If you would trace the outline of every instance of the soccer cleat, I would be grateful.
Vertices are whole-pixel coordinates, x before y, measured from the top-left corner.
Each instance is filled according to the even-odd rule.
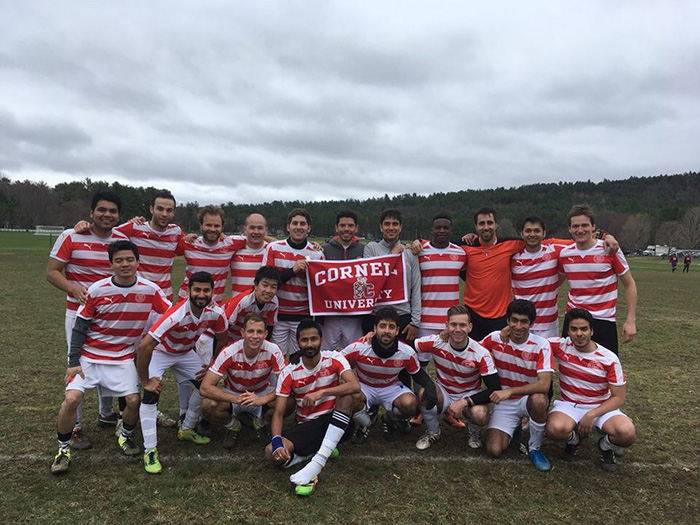
[[[119,418],[119,414],[112,412],[108,414],[99,414],[97,421],[98,426],[112,426],[116,425]]]
[[[418,450],[424,450],[428,448],[433,444],[438,441],[441,437],[441,433],[433,434],[426,432],[418,440],[415,445]]]
[[[395,422],[395,425],[398,432],[405,435],[410,433],[412,429],[411,423],[410,423],[408,419],[400,419]]]
[[[118,439],[118,444],[123,453],[127,456],[136,456],[140,453],[140,449],[134,442],[131,437],[126,437],[120,436]]]
[[[182,428],[182,423],[183,425],[186,414],[180,414],[180,415],[177,422],[177,426],[178,430]]]
[[[575,461],[575,456],[577,455],[578,449],[580,445],[581,439],[577,432],[574,429],[574,436],[577,443],[567,442],[564,451],[564,457],[565,461],[570,462]]]
[[[329,459],[336,459],[338,458],[340,454],[338,449],[336,448],[334,448],[329,457]]]
[[[242,425],[239,421],[238,424],[229,427],[225,427],[225,433],[222,445],[224,449],[230,449],[234,448],[236,444],[242,428]]]
[[[399,438],[399,434],[397,430],[395,422],[390,419],[386,414],[381,415],[381,421],[384,439],[387,441],[391,442],[395,441]]]
[[[601,447],[601,442],[606,438],[602,437],[598,442],[598,449],[600,454],[601,462],[601,468],[606,472],[612,473],[617,471],[618,467],[616,463],[615,454],[612,449],[608,450],[603,450]]]
[[[470,432],[468,440],[468,446],[473,449],[481,448],[482,444],[480,437],[480,429]]]
[[[551,464],[543,453],[538,449],[534,449],[529,451],[529,456],[533,464],[537,470],[544,472],[551,470]]]
[[[70,463],[70,452],[65,450],[59,450],[55,457],[51,466],[51,473],[54,475],[58,475],[63,474],[68,472]]]
[[[115,435],[118,439],[121,436],[123,424],[123,421],[120,417],[116,424],[115,429]]]
[[[409,420],[410,425],[415,426],[421,426],[423,423],[423,417],[421,413],[418,414],[410,419]]]
[[[77,428],[73,430],[71,437],[71,447],[78,450],[86,450],[92,448],[92,444],[88,439],[82,432],[81,428]]]
[[[203,436],[207,437],[211,437],[212,433],[211,424],[209,421],[202,419],[199,423],[197,427],[197,433]]]
[[[464,422],[448,413],[445,417],[445,418],[452,427],[459,428],[466,428],[466,424]]]
[[[164,428],[174,428],[178,425],[178,421],[168,416],[159,410],[157,413],[157,426]]]
[[[266,444],[270,442],[271,438],[270,425],[261,420],[255,417],[252,422],[252,426],[254,431],[256,435],[256,439],[262,444]]]
[[[318,481],[318,477],[317,476],[313,478],[309,484],[301,485],[295,485],[295,495],[301,496],[308,497],[314,492],[316,485]]]
[[[145,471],[150,474],[157,474],[161,473],[162,469],[161,464],[159,460],[157,449],[153,448],[145,451],[143,458]]]
[[[355,430],[351,438],[351,443],[356,444],[362,444],[366,442],[368,438],[370,431],[369,427],[366,427],[358,425]]]
[[[202,435],[198,433],[195,429],[189,429],[185,430],[180,428],[178,431],[178,440],[183,441],[190,441],[196,444],[201,445],[205,445],[210,443],[210,438]]]
[[[372,406],[368,408],[367,412],[370,419],[372,425],[375,423],[378,417],[379,406],[377,405],[372,405]]]

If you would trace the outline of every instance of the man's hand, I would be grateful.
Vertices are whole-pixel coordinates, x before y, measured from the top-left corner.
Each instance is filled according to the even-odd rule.
[[[418,333],[418,328],[413,325],[414,324],[408,323],[402,332],[407,340],[415,340]]]
[[[614,255],[618,251],[619,247],[619,243],[615,237],[609,234],[605,235],[604,243],[607,251],[610,255]]]
[[[455,418],[458,418],[462,416],[465,409],[468,405],[468,402],[463,397],[449,405],[448,410],[449,414]]]
[[[319,243],[314,241],[314,242],[311,243],[312,247],[315,251],[323,251],[322,245]]]
[[[623,324],[622,331],[622,342],[627,343],[631,342],[634,338],[636,334],[636,322],[628,320]]]
[[[595,417],[592,416],[589,410],[578,423],[578,431],[581,436],[586,436],[590,435],[593,431]]]
[[[200,369],[200,370],[195,373],[195,378],[197,381],[201,381],[204,377],[205,376],[208,369],[208,365],[207,364],[203,364]]]
[[[190,244],[191,244],[197,239],[198,235],[199,234],[193,233],[189,233],[184,236],[185,243],[186,242]]]
[[[68,367],[64,379],[66,387],[73,380],[76,375],[80,375],[80,377],[84,379],[84,374],[81,366],[75,367]]]
[[[493,403],[498,404],[502,401],[504,401],[510,398],[513,392],[509,389],[504,390],[497,390],[491,393],[489,398]]]
[[[505,343],[508,343],[509,341],[510,328],[506,325],[500,332],[500,336],[501,340]]]
[[[74,298],[80,302],[80,304],[85,304],[86,300],[86,294],[89,287],[77,285],[73,285],[71,291],[70,295]]]
[[[283,440],[281,436],[273,436],[271,441],[272,455],[275,460],[280,461],[289,461],[290,457],[289,453],[284,444]]]
[[[463,242],[470,246],[475,244],[478,238],[478,236],[474,233],[468,233],[463,236],[462,239]]]
[[[449,337],[449,333],[447,329],[443,329],[438,335],[439,335],[440,339],[444,341],[448,341]]]
[[[294,274],[298,274],[305,271],[307,267],[307,263],[308,264],[306,259],[300,259],[295,262],[295,263],[292,269]]]
[[[240,404],[247,406],[261,406],[264,404],[261,397],[252,392],[247,391],[242,394],[238,396],[240,400]]]
[[[142,385],[144,390],[159,394],[161,393],[163,387],[161,378],[155,376],[150,378]]]
[[[135,216],[137,217],[133,217],[129,222],[131,222],[137,225],[142,225],[146,223],[147,221],[145,217],[141,216]]]
[[[404,250],[404,246],[399,242],[397,242],[392,248],[390,252],[391,254],[395,254],[402,253]]]
[[[302,400],[302,406],[308,408],[313,407],[318,400],[323,396],[323,391],[317,391],[310,393],[306,394]]]
[[[416,256],[422,251],[423,247],[422,248],[422,243],[418,240],[414,240],[414,241],[410,243],[406,243],[406,248],[411,250],[412,254]]]
[[[371,343],[371,341],[374,335],[374,331],[370,331],[359,339],[359,342],[366,343]]]
[[[89,229],[90,227],[90,222],[83,220],[79,220],[75,225],[73,229],[74,229],[76,233],[81,233]]]

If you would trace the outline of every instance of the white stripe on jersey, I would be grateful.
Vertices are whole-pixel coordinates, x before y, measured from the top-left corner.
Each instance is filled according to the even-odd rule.
[[[273,266],[280,271],[294,267],[295,261],[304,259],[319,260],[324,259],[323,252],[314,250],[312,245],[308,241],[305,247],[299,250],[292,248],[285,239],[271,243],[267,246],[261,266]],[[285,283],[280,285],[277,294],[279,301],[279,313],[291,315],[309,315],[309,310],[306,272],[301,272]]]
[[[421,367],[414,349],[399,340],[397,352],[389,358],[381,358],[374,351],[370,342],[358,342],[350,343],[341,353],[353,367],[360,382],[376,388],[384,388],[396,383],[400,372],[405,369],[411,374],[417,373]]]
[[[446,313],[450,306],[460,303],[459,290],[460,271],[466,267],[466,254],[463,249],[451,242],[446,248],[436,248],[429,242],[425,242],[418,258],[421,275],[421,312],[420,327],[430,329],[443,329],[447,320]]]
[[[262,316],[266,323],[269,332],[272,326],[277,323],[277,315],[279,304],[276,295],[269,303],[265,304],[262,309],[259,309],[255,297],[255,293],[253,292],[246,295],[242,294],[237,295],[229,299],[222,304],[228,320],[229,336],[229,341],[236,341],[242,338],[243,326],[243,322],[246,316],[251,313],[256,313]]]
[[[77,233],[74,229],[67,229],[60,234],[50,253],[50,257],[67,264],[64,269],[66,278],[71,284],[88,287],[94,283],[108,277],[113,274],[107,252],[109,244],[119,240],[129,240],[126,236],[113,229],[109,237],[103,238],[96,236],[89,229],[81,233]],[[67,294],[67,310],[76,311],[79,306],[78,300]]]
[[[191,304],[189,299],[172,306],[151,328],[149,333],[158,343],[154,349],[173,354],[185,353],[193,349],[197,340],[206,330],[210,329],[215,333],[220,333],[227,330],[227,323],[225,313],[220,306],[210,304],[204,308],[199,318],[195,317],[191,310]]]
[[[232,283],[231,287],[232,291],[232,296],[241,293],[247,292],[254,287],[254,279],[257,271],[261,266],[267,244],[266,241],[261,248],[255,249],[246,246],[236,251],[233,255],[230,266]],[[242,236],[232,236],[236,239],[246,241],[246,238]]]
[[[240,395],[247,391],[259,393],[269,390],[273,383],[272,378],[277,376],[286,365],[283,354],[277,345],[268,341],[263,341],[262,347],[257,355],[251,359],[246,356],[244,350],[244,341],[240,340],[224,347],[210,367],[211,371],[220,376],[224,376],[225,387],[229,389],[233,394]]]
[[[448,341],[443,340],[439,335],[430,335],[416,340],[415,344],[420,361],[424,362],[433,359],[435,366],[436,382],[452,395],[464,396],[471,391],[480,390],[481,384],[481,376],[489,375],[497,373],[492,357],[488,351],[476,341],[469,339],[467,347],[459,351],[453,348]]]

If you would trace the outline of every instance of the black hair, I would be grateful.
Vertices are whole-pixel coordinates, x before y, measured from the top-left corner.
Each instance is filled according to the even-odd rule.
[[[384,222],[386,218],[392,218],[396,219],[400,223],[402,223],[402,214],[400,210],[396,209],[386,209],[381,212],[379,222],[380,224]]]
[[[162,190],[154,194],[151,201],[151,206],[155,206],[155,201],[159,198],[172,200],[174,204],[175,207],[176,205],[176,200],[170,191],[166,190]]]
[[[119,196],[113,192],[107,191],[99,192],[93,195],[91,202],[90,210],[94,211],[97,206],[98,202],[104,200],[116,204],[118,211],[121,212],[122,202]]]
[[[269,266],[261,266],[257,271],[254,278],[254,284],[256,285],[264,279],[272,280],[276,282],[279,286],[281,283],[281,275],[279,271],[275,267]]]
[[[318,333],[319,337],[322,337],[322,327],[318,322],[311,318],[303,318],[299,323],[297,327],[296,334],[296,338],[298,342],[300,335],[302,331],[309,329],[316,329]]]
[[[137,261],[139,258],[139,253],[136,245],[130,241],[126,240],[119,240],[112,243],[108,246],[108,254],[109,262],[112,263],[114,255],[117,251],[131,251],[134,255]]]
[[[537,216],[529,216],[524,219],[521,224],[521,231],[523,230],[526,223],[538,224],[542,227],[543,231],[546,231],[546,225],[544,221],[541,217]]]
[[[477,211],[474,215],[473,217],[473,221],[475,225],[477,224],[478,216],[481,215],[489,215],[489,214],[493,215],[494,221],[497,222],[497,217],[496,212],[493,208],[487,207],[483,207]]]
[[[385,320],[391,321],[395,322],[398,327],[400,324],[400,317],[397,311],[394,307],[386,306],[379,309],[374,315],[374,325],[376,326],[380,321]]]
[[[338,225],[340,221],[340,219],[345,218],[349,218],[353,220],[356,226],[358,223],[358,217],[356,213],[350,210],[342,210],[338,212],[337,211],[335,224]]]
[[[524,315],[527,316],[530,321],[530,323],[534,323],[536,316],[536,309],[534,303],[531,301],[523,299],[515,299],[508,305],[506,315],[507,320],[514,314]]]
[[[203,271],[194,272],[190,277],[188,281],[188,288],[192,287],[193,283],[197,282],[198,283],[209,283],[214,289],[214,280],[212,276],[209,272]]]

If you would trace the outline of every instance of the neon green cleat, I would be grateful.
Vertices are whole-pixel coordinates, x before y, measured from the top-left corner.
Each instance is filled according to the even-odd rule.
[[[161,464],[159,460],[157,449],[153,448],[146,451],[143,457],[144,463],[144,467],[147,473],[152,474],[157,474],[161,473],[162,469]]]
[[[51,466],[51,473],[55,475],[63,474],[68,472],[70,463],[70,452],[65,450],[59,450],[59,452],[57,453]]]
[[[301,496],[308,497],[314,492],[316,485],[318,481],[318,477],[317,476],[312,479],[310,483],[305,485],[295,485],[295,495]]]
[[[126,437],[120,436],[118,439],[118,444],[123,453],[127,456],[135,456],[139,455],[140,451],[139,447],[135,444],[131,437]]]
[[[203,445],[209,444],[211,440],[209,437],[203,436],[194,429],[186,429],[188,430],[178,429],[178,440],[185,441],[190,441],[196,444]]]
[[[330,459],[336,459],[338,458],[340,454],[338,449],[336,448],[334,448],[329,458]]]

